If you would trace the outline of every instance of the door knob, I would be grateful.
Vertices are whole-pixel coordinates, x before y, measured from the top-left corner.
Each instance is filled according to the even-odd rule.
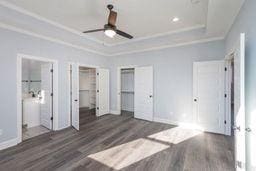
[[[194,99],[194,102],[197,102],[197,99]]]
[[[73,101],[77,102],[79,100],[76,99]]]
[[[233,126],[233,130],[241,131],[240,130],[240,126]]]
[[[244,130],[247,132],[251,132],[252,131],[251,128],[249,128],[249,127]]]
[[[148,97],[152,98],[154,96],[151,95]]]

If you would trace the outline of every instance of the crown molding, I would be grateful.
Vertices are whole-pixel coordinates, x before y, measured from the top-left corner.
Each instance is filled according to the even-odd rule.
[[[87,48],[83,47],[84,46],[75,45],[71,43],[65,41],[50,37],[39,34],[23,29],[6,24],[0,22],[0,28],[1,28],[12,31],[27,35],[45,40],[56,43],[71,47],[80,50],[82,50],[86,52],[92,53],[103,56],[118,56],[145,52],[159,50],[168,48],[172,48],[177,47],[191,45],[196,44],[209,42],[222,40],[225,39],[225,36],[221,37],[216,37],[204,39],[182,43],[161,46],[144,49],[132,51],[128,51],[117,53],[107,53],[101,52]]]
[[[111,47],[113,47],[121,45],[126,45],[128,44],[137,42],[151,39],[155,38],[162,37],[174,34],[178,34],[179,33],[191,31],[200,29],[204,29],[207,27],[204,25],[195,25],[197,26],[189,27],[185,28],[171,31],[162,33],[154,34],[150,36],[147,36],[138,38],[130,39],[132,40],[116,43],[110,43],[106,44],[106,46]]]
[[[65,41],[50,37],[39,34],[23,29],[6,24],[0,22],[0,28],[2,28],[8,30],[9,30],[23,34],[38,38],[52,42],[60,44],[81,50],[92,53],[99,55],[106,56],[112,56],[110,55],[105,53],[99,52],[88,48],[82,47],[84,46],[75,45],[71,43]]]
[[[169,45],[160,46],[151,48],[144,49],[140,50],[125,52],[115,53],[111,55],[113,56],[118,56],[131,54],[140,53],[151,51],[154,51],[164,49],[178,47],[191,45],[196,44],[211,42],[216,41],[224,40],[226,38],[222,36],[223,37],[215,37],[204,39],[197,40],[188,42],[181,43]]]
[[[50,24],[56,27],[72,33],[74,34],[82,37],[92,41],[94,42],[102,45],[103,42],[98,40],[98,39],[93,38],[82,33],[76,30],[69,27],[63,25],[54,21],[50,20],[35,13],[29,11],[23,8],[17,6],[4,0],[0,0],[0,5],[7,8],[15,11],[20,13],[31,17],[40,21],[42,21],[46,23]]]
[[[177,44],[167,45],[150,48],[133,51],[129,51],[117,53],[106,53],[100,52],[90,49],[86,48],[82,46],[72,44],[68,42],[57,39],[50,37],[49,37],[35,33],[19,28],[9,25],[5,24],[0,22],[0,28],[1,28],[12,31],[27,35],[45,40],[56,43],[71,47],[76,49],[81,50],[99,55],[108,57],[109,56],[118,56],[132,54],[137,53],[141,53],[151,51],[159,50],[168,48],[172,48],[177,47],[191,45],[196,44],[209,42],[222,40],[226,38],[224,37],[216,37],[204,39],[182,43]]]
[[[76,30],[59,23],[46,18],[35,13],[29,11],[23,8],[17,6],[11,3],[4,0],[0,0],[0,5],[7,8],[15,11],[38,20],[41,21],[42,21],[51,25],[69,32],[79,36],[86,39],[94,42],[100,45],[107,47],[113,47],[121,45],[125,45],[128,44],[145,40],[147,40],[159,37],[175,34],[183,32],[191,31],[193,30],[206,28],[206,26],[204,25],[198,25],[191,27],[181,29],[167,32],[163,33],[154,34],[154,35],[137,38],[127,41],[116,43],[107,43],[103,41],[97,39],[90,36],[88,36]]]

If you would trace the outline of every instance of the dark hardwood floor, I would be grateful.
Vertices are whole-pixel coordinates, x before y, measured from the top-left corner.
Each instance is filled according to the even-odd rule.
[[[164,124],[149,122],[132,118],[129,116],[106,115],[99,118],[88,116],[87,121],[82,121],[80,125],[80,132],[70,128],[55,132],[51,132],[25,141],[17,146],[1,151],[0,152],[0,170],[6,171],[13,170],[58,170],[62,171],[67,170],[88,170],[95,171],[116,170],[161,171],[224,171],[234,170],[233,148],[232,138],[221,135],[205,133],[185,129]]]
[[[79,111],[79,125],[82,126],[92,122],[96,120],[97,120],[96,114],[96,110],[94,109],[84,108],[80,108]]]

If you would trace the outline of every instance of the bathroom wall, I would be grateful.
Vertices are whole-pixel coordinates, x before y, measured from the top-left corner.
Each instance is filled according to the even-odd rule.
[[[23,59],[22,62],[22,81],[23,79],[22,85],[23,95],[25,95],[29,93],[29,91],[32,91],[36,93],[40,90],[41,90],[41,82],[38,82],[39,81],[41,80],[41,64],[45,63],[33,60]],[[24,82],[24,81],[28,81],[29,82]],[[36,80],[37,82],[35,82]]]

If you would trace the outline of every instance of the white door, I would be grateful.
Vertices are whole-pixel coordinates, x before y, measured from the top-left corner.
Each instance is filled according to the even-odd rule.
[[[135,80],[134,91],[135,95],[134,100],[134,117],[140,119],[151,121],[153,121],[153,67],[151,66],[147,66],[149,67],[136,67],[135,69],[134,82]]]
[[[79,68],[78,64],[72,64],[71,67],[71,93],[72,111],[71,109],[72,115],[71,119],[72,121],[72,125],[75,129],[79,130]]]
[[[107,69],[97,69],[96,87],[97,91],[96,100],[96,114],[97,116],[101,116],[107,114],[109,114],[109,94],[109,70]]]
[[[42,64],[41,67],[41,105],[40,109],[41,113],[40,114],[40,121],[41,125],[49,129],[52,129],[52,122],[53,112],[52,107],[53,109],[52,102],[53,102],[52,95],[53,90],[52,83],[53,79],[52,74],[53,76],[52,64],[50,63],[46,63],[48,64]]]
[[[237,43],[234,54],[234,112],[235,110],[234,117],[235,123],[234,127],[235,139],[235,146],[236,166],[237,170],[245,170],[246,161],[245,150],[246,150],[245,143],[245,88],[245,69],[244,65],[245,59],[245,35],[241,33],[240,39]]]
[[[224,102],[225,95],[224,90],[225,80],[224,82],[225,76],[225,68],[224,61],[210,61],[208,62],[195,62],[193,66],[193,91],[194,101],[193,109],[194,115],[194,120],[197,125],[205,130],[205,131],[210,132],[224,134],[225,132],[225,119],[224,107],[225,103]]]

